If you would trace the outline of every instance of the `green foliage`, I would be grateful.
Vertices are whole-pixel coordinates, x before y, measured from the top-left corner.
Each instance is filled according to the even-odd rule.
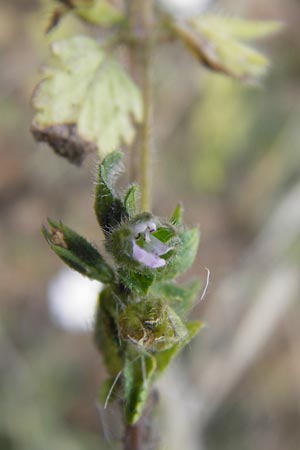
[[[61,223],[57,223],[49,219],[50,231],[48,231],[46,227],[43,227],[43,233],[47,241],[56,254],[69,266],[80,273],[92,279],[105,283],[113,282],[114,278],[114,274],[113,271],[95,247],[75,232]]]
[[[108,1],[104,0],[92,0],[88,6],[80,5],[75,8],[74,12],[81,18],[86,21],[95,25],[99,25],[105,27],[109,27],[120,23],[125,20],[123,14],[114,6]]]
[[[123,218],[127,218],[126,207],[116,194],[114,188],[114,182],[121,169],[122,153],[118,152],[114,152],[106,157],[102,164],[99,167],[98,181],[95,194],[95,212],[99,223],[105,233],[107,233],[122,222]]]
[[[183,220],[183,209],[181,204],[178,204],[174,210],[172,214],[171,219],[170,221],[172,225],[177,226],[181,225]]]
[[[128,190],[124,199],[124,205],[129,218],[133,218],[137,213],[137,205],[140,194],[139,187],[136,185],[132,185]]]
[[[123,199],[119,197],[115,189],[115,183],[121,167],[122,153],[114,152],[107,156],[99,167],[99,177],[96,189],[95,211],[100,225],[104,233],[107,249],[113,260],[113,269],[104,259],[96,249],[83,238],[66,226],[49,220],[50,230],[44,229],[44,235],[54,252],[71,267],[83,274],[103,282],[106,286],[99,298],[95,324],[94,337],[97,348],[101,351],[110,377],[118,377],[122,372],[123,382],[116,387],[124,397],[125,405],[125,417],[128,423],[134,423],[138,420],[143,409],[153,380],[161,373],[184,346],[196,333],[200,326],[193,326],[186,322],[186,317],[198,297],[200,284],[195,281],[181,287],[170,281],[190,267],[195,257],[199,241],[198,229],[185,230],[182,224],[182,207],[176,207],[170,222],[163,221],[149,212],[137,213],[138,188],[134,185],[129,188]]]
[[[268,60],[260,53],[241,42],[255,39],[263,37],[275,32],[280,28],[280,24],[276,22],[266,22],[250,21],[233,18],[228,18],[220,16],[211,16],[206,14],[181,22],[174,22],[172,26],[177,35],[185,42],[188,47],[204,65],[217,72],[223,73],[238,79],[248,81],[255,81],[267,72],[268,66]]]
[[[199,230],[196,228],[182,232],[179,232],[178,237],[179,238],[178,251],[173,254],[169,264],[167,265],[165,269],[161,269],[163,275],[162,279],[173,279],[185,272],[190,268],[194,261],[196,256],[199,244]]]
[[[72,13],[85,22],[107,28],[124,23],[125,18],[119,9],[114,6],[107,0],[60,0],[59,5],[53,11],[52,16],[47,28],[47,32],[49,32],[58,25],[63,17],[70,13]]]
[[[137,270],[131,270],[126,267],[119,267],[118,274],[123,284],[128,287],[131,291],[135,291],[136,294],[147,295],[150,289],[154,282],[155,278],[155,274],[150,271],[144,270],[141,272]]]
[[[280,23],[276,21],[265,21],[245,20],[234,17],[219,16],[215,15],[204,14],[193,20],[206,28],[217,30],[219,34],[224,34],[228,35],[232,38],[244,41],[257,39],[265,37],[277,32],[278,32],[281,27]]]
[[[98,305],[94,331],[94,340],[97,347],[101,352],[108,372],[112,377],[116,376],[122,368],[121,350],[118,333],[118,329],[116,325],[116,316],[115,318],[116,311],[112,310],[114,303],[114,291],[109,287],[108,287],[102,291],[99,297],[99,301]]]
[[[35,90],[32,101],[36,113],[32,126],[32,132],[37,141],[47,142],[59,155],[66,157],[75,164],[80,164],[87,153],[97,151],[101,159],[111,152],[119,149],[122,144],[131,145],[135,136],[135,125],[143,122],[144,106],[140,90],[118,62],[111,55],[107,55],[105,49],[115,49],[117,45],[124,43],[129,44],[139,39],[128,26],[127,19],[119,9],[108,0],[61,0],[54,10],[48,31],[55,27],[63,16],[70,13],[95,26],[109,28],[102,46],[94,39],[84,36],[76,36],[52,43],[50,60],[44,69],[42,79]],[[244,42],[266,36],[278,30],[280,26],[277,22],[248,21],[220,16],[203,15],[180,21],[174,18],[161,21],[159,27],[171,29],[174,36],[182,39],[204,65],[215,71],[246,81],[255,81],[266,72],[268,65],[267,59],[257,51],[247,46]]]
[[[144,106],[140,90],[119,63],[106,51],[124,43],[140,56],[141,49],[147,53],[142,69],[147,69],[148,50],[171,28],[174,37],[179,37],[206,67],[240,80],[255,81],[268,69],[268,59],[244,43],[265,36],[276,31],[280,26],[274,22],[264,23],[207,15],[181,20],[170,18],[159,21],[158,32],[152,34],[151,25],[145,34],[136,32],[135,26],[130,26],[121,11],[108,0],[60,0],[49,25],[48,31],[55,27],[66,14],[71,13],[89,24],[112,29],[103,34],[102,46],[91,37],[77,36],[54,43],[51,48],[52,57],[43,72],[43,77],[36,89],[33,98],[33,105],[36,111],[32,131],[37,140],[47,142],[60,154],[77,163],[81,162],[86,152],[97,148],[101,161],[99,168],[94,211],[105,238],[105,248],[109,257],[110,265],[93,245],[65,225],[49,220],[49,229],[43,227],[43,233],[52,250],[69,266],[80,273],[106,284],[99,297],[94,332],[95,345],[101,351],[112,387],[104,390],[109,396],[115,388],[124,400],[124,417],[128,424],[137,423],[143,411],[153,382],[198,332],[203,324],[199,322],[187,323],[187,316],[197,300],[200,288],[198,280],[183,286],[177,285],[175,279],[189,269],[195,260],[199,243],[198,228],[186,229],[183,223],[182,205],[177,205],[170,219],[165,221],[149,212],[141,212],[138,205],[139,187],[131,184],[124,196],[119,196],[114,186],[122,165],[122,153],[117,151],[122,144],[130,145],[135,137],[136,125],[144,120]],[[145,100],[147,95],[148,74],[143,72]],[[147,103],[145,117],[151,108]]]
[[[43,78],[35,91],[32,102],[37,112],[33,124],[34,129],[44,130],[61,125],[74,125],[78,137],[89,144],[94,144],[97,148],[101,157],[117,149],[123,143],[130,144],[134,137],[135,129],[132,121],[141,122],[143,115],[142,97],[139,90],[120,65],[110,57],[106,57],[104,51],[96,41],[90,38],[82,36],[74,36],[72,38],[54,43],[51,48],[52,58],[43,73]]]
[[[133,424],[138,421],[143,411],[151,386],[151,384],[156,367],[156,360],[152,355],[141,352],[137,352],[133,349],[129,349],[126,359],[124,369],[124,375],[125,383],[124,390],[125,412],[125,418],[128,424]]]

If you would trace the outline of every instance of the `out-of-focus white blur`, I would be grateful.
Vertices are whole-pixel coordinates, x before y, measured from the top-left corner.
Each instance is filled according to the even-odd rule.
[[[206,7],[210,2],[210,0],[159,0],[160,3],[167,9],[171,12],[175,14],[182,15],[188,15],[192,14],[199,13],[205,9]]]
[[[67,330],[75,332],[83,332],[90,331],[93,324],[97,299],[99,293],[102,287],[101,283],[96,281],[92,281],[72,270],[64,267],[50,282],[48,287],[47,296],[48,306],[51,317],[56,324]]]

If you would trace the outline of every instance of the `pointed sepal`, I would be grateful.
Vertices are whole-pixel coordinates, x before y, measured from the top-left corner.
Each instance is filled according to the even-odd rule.
[[[136,215],[138,211],[138,207],[137,206],[140,195],[140,191],[138,186],[134,184],[129,187],[129,188],[124,198],[124,205],[129,218],[131,219]]]
[[[128,215],[122,201],[117,195],[115,191],[115,182],[122,168],[123,153],[115,151],[109,154],[103,161],[99,167],[98,180],[95,195],[95,210],[98,221],[105,234],[109,234],[113,229],[120,225],[123,220],[128,219]]]
[[[61,223],[58,223],[48,218],[48,220],[50,227],[49,231],[45,226],[42,229],[43,235],[54,252],[71,268],[88,277],[99,281],[103,283],[111,283],[114,279],[114,273],[111,267],[106,262],[97,249],[84,238],[68,227]]]
[[[177,226],[182,225],[183,219],[183,208],[181,203],[179,203],[175,208],[171,216],[170,222],[173,226]]]

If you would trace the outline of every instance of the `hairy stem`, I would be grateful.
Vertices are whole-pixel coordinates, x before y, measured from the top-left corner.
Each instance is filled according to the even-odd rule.
[[[132,146],[130,154],[130,167],[131,181],[138,181],[136,175],[138,170],[141,188],[141,206],[142,210],[150,210],[151,202],[151,163],[152,141],[152,93],[151,70],[152,36],[153,22],[153,0],[126,0],[126,11],[128,16],[129,30],[132,37],[132,43],[129,47],[129,66],[132,75],[141,88],[144,105],[144,119],[143,123],[138,130],[138,135],[136,143]],[[137,158],[136,149],[140,148],[139,163],[139,168],[137,171],[137,166],[136,162]]]
[[[152,99],[151,66],[151,35],[153,20],[153,0],[125,0],[130,32],[134,37],[134,42],[129,48],[129,64],[132,75],[140,86],[142,91],[144,106],[144,120],[142,126],[139,127],[137,140],[130,150],[130,175],[131,181],[137,181],[136,172],[136,150],[138,145],[140,149],[140,161],[139,174],[141,189],[141,207],[143,211],[150,211],[151,185],[151,161],[152,139]],[[128,425],[125,427],[124,442],[124,450],[144,450],[148,443],[147,433],[145,433],[145,421],[150,412],[144,413],[138,423],[134,425]]]
[[[146,42],[146,46],[144,54],[142,77],[142,88],[144,103],[144,120],[142,128],[141,145],[141,160],[140,164],[141,185],[142,193],[141,202],[142,210],[146,211],[150,210],[151,202],[151,164],[152,142],[152,97],[151,74],[151,53],[150,42]]]

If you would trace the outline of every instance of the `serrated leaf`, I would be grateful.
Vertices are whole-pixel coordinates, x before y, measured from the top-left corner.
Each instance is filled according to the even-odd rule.
[[[195,280],[183,287],[177,285],[172,283],[165,283],[163,282],[154,284],[151,289],[151,294],[154,296],[167,299],[169,305],[180,317],[184,317],[192,308],[195,302],[198,298],[201,285],[201,281]]]
[[[110,27],[117,24],[122,22],[124,19],[123,15],[117,8],[107,1],[103,0],[93,0],[89,5],[85,6],[77,6],[74,12],[84,20],[93,24],[98,25],[105,27]]]
[[[156,368],[156,362],[154,357],[149,354],[145,353],[130,352],[125,361],[124,374],[125,383],[124,390],[125,412],[125,419],[128,424],[133,424],[137,422],[141,416],[146,403],[149,392],[151,387],[153,375]]]
[[[241,80],[253,81],[265,74],[268,68],[268,60],[259,52],[236,40],[241,39],[245,40],[261,37],[275,31],[279,28],[274,22],[265,24],[258,22],[244,21],[236,19],[228,19],[216,16],[209,16],[203,15],[185,22],[175,24],[174,28],[177,33],[187,45],[206,66],[215,71],[220,72]]]
[[[121,23],[125,20],[124,16],[118,8],[117,8],[108,1],[104,0],[60,0],[60,5],[54,9],[46,31],[49,32],[59,24],[62,18],[71,12],[73,13],[86,22],[105,27],[111,27]]]
[[[130,219],[134,217],[137,213],[137,205],[140,193],[139,188],[137,185],[132,185],[128,190],[124,198],[124,205],[128,215]]]
[[[171,348],[167,350],[160,352],[156,353],[155,356],[157,367],[156,372],[156,376],[160,375],[165,371],[172,361],[179,353],[196,335],[204,325],[203,322],[197,321],[185,324],[188,331],[187,337],[181,342],[175,345]]]
[[[269,35],[277,32],[282,28],[282,24],[279,22],[270,20],[266,21],[244,20],[239,18],[204,14],[192,20],[195,24],[199,23],[200,28],[204,27],[208,29],[217,30],[218,33],[228,35],[235,39],[242,40],[253,40],[265,37]]]
[[[101,157],[117,149],[124,143],[131,144],[135,135],[135,129],[132,118],[137,122],[141,122],[143,114],[142,99],[141,94],[138,88],[119,64],[111,59],[105,62],[98,74],[97,80],[93,83],[92,92],[87,101],[84,102],[81,113],[78,119],[78,126],[79,134],[89,140],[97,142]]]
[[[143,114],[142,98],[139,89],[117,62],[110,58],[106,58],[103,50],[95,40],[82,36],[75,36],[66,40],[55,42],[51,48],[53,58],[43,72],[44,77],[37,87],[33,96],[33,105],[37,112],[32,126],[40,130],[59,125],[76,125],[76,131],[79,137],[88,143],[96,145],[101,157],[117,149],[123,142],[130,144],[134,138],[135,128],[132,121],[141,122]]]
[[[103,283],[111,283],[114,279],[114,273],[113,271],[95,247],[90,244],[87,240],[66,226],[61,223],[59,224],[49,219],[48,220],[52,230],[49,231],[43,226],[43,234],[49,244],[55,253],[69,266],[80,273]]]
[[[109,233],[124,220],[128,218],[128,215],[122,201],[118,197],[115,191],[115,186],[114,188],[115,181],[121,171],[123,154],[120,152],[113,152],[107,156],[99,166],[98,180],[95,195],[95,210],[98,221],[105,233]]]

